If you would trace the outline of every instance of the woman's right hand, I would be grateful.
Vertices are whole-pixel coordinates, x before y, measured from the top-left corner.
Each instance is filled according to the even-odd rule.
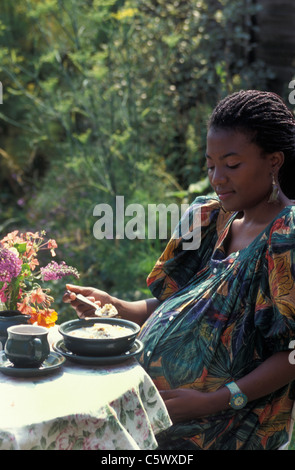
[[[77,315],[81,318],[90,317],[95,316],[95,309],[88,305],[83,303],[76,298],[76,294],[81,294],[86,297],[93,302],[99,307],[102,307],[106,304],[112,303],[112,297],[107,293],[103,291],[90,287],[85,287],[68,284],[66,285],[67,291],[62,298],[65,303],[70,303],[72,307],[76,310]]]

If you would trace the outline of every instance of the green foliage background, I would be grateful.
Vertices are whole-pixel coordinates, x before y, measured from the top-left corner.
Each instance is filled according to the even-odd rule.
[[[264,88],[270,73],[253,55],[256,45],[253,39],[253,18],[260,6],[249,0],[129,0],[2,0],[0,30],[0,70],[3,87],[3,103],[0,109],[1,124],[0,145],[0,236],[11,230],[46,230],[49,237],[58,240],[58,257],[75,266],[81,273],[80,284],[93,285],[130,300],[149,296],[145,283],[146,277],[164,247],[165,240],[96,240],[93,235],[94,218],[93,209],[98,203],[107,203],[115,207],[115,195],[125,196],[125,206],[131,203],[149,204],[153,203],[190,202],[196,194],[209,192],[204,165],[204,157],[207,119],[216,102],[225,95],[240,88]],[[61,322],[73,315],[61,301],[64,285],[56,284],[53,289]]]

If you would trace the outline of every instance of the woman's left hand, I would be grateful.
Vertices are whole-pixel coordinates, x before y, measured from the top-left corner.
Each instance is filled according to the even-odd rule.
[[[164,401],[173,424],[180,422],[183,422],[202,417],[208,414],[208,399],[210,394],[197,391],[198,390],[186,389],[175,389],[171,390],[165,390],[159,391]]]

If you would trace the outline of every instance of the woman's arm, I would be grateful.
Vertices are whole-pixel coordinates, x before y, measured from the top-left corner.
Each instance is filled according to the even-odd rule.
[[[230,407],[229,403],[230,395],[229,389],[225,386],[216,391],[207,393],[201,392],[191,389],[179,389],[160,391],[165,403],[173,423],[187,421],[198,418],[217,413]],[[254,370],[236,382],[242,392],[246,394],[249,402],[274,392],[295,379],[295,365],[291,364],[288,359],[290,351],[283,351],[275,354],[268,359]]]
[[[91,287],[82,287],[68,284],[67,288],[70,293],[66,293],[63,298],[63,301],[67,303],[71,303],[71,306],[76,310],[77,315],[81,318],[94,316],[94,312],[93,308],[81,303],[76,298],[76,294],[81,294],[97,303],[98,306],[102,306],[109,303],[115,306],[118,311],[119,316],[123,318],[134,322],[140,325],[142,325],[160,303],[156,298],[152,298],[144,300],[134,301],[131,302],[116,298],[105,292]]]
[[[160,304],[157,298],[152,298],[144,300],[130,302],[121,300],[113,297],[113,304],[118,309],[119,315],[123,318],[135,322],[141,326]]]

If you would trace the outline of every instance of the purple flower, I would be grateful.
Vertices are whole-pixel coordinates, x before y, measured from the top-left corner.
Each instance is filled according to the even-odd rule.
[[[60,264],[54,261],[53,261],[46,266],[42,268],[42,266],[40,269],[42,277],[44,281],[55,280],[61,279],[65,276],[69,275],[73,275],[78,278],[79,276],[78,271],[74,268],[70,266],[67,266],[65,262],[61,262]]]
[[[0,282],[11,282],[11,280],[19,275],[21,271],[22,262],[17,255],[10,250],[6,248],[0,248]]]

